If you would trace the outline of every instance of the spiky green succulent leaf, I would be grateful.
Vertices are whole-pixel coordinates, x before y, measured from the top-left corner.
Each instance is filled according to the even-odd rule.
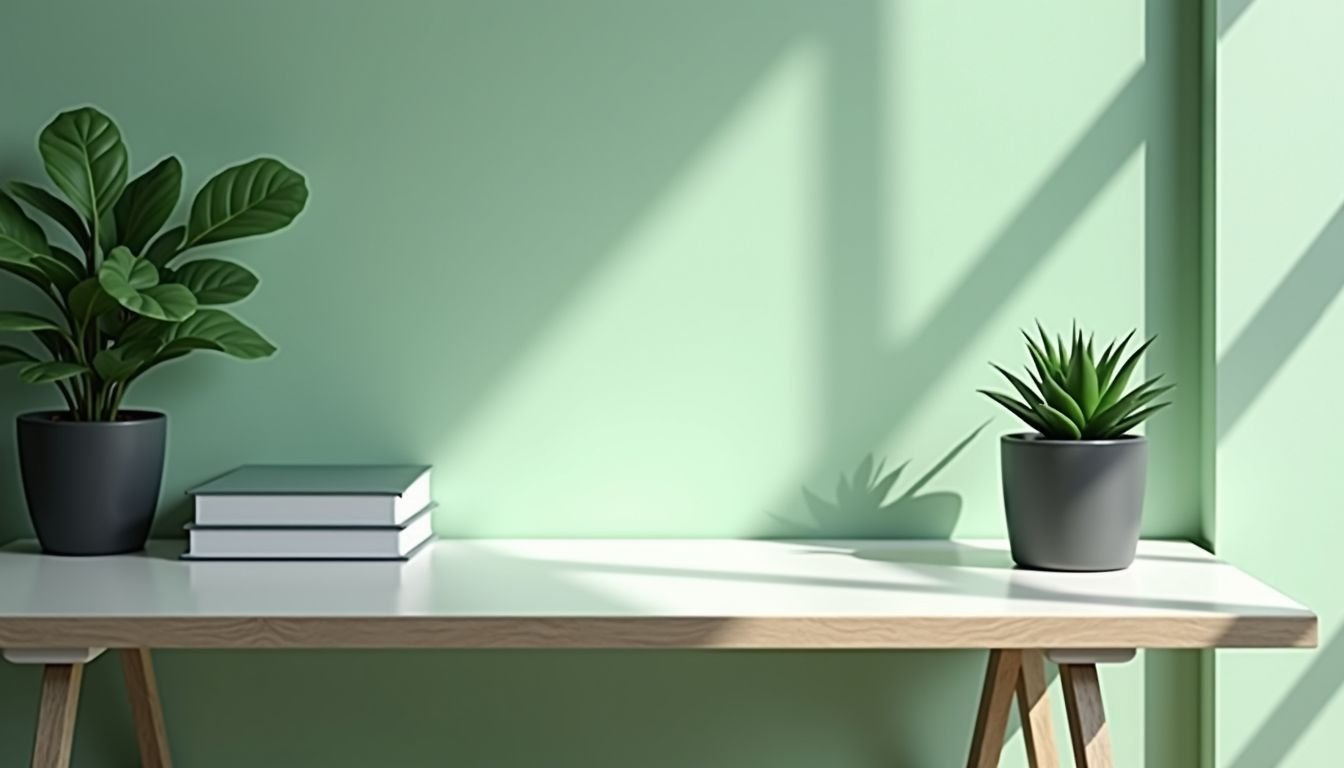
[[[1129,342],[1136,331],[1132,330],[1123,339],[1109,347],[1109,351],[1098,364],[1099,383],[1103,394],[1109,386],[1117,364]]]
[[[1114,438],[1119,437],[1128,431],[1149,418],[1158,411],[1170,405],[1170,402],[1164,402],[1153,406],[1146,408],[1131,415],[1112,428],[1106,435],[1107,438]]]
[[[1033,343],[1029,340],[1028,347],[1028,352],[1035,367],[1037,376],[1042,380],[1053,378],[1052,365],[1044,353]]]
[[[1040,397],[1035,391],[1019,378],[1009,371],[995,364],[991,364],[997,370],[1008,380],[1026,403],[1029,406],[1041,401]]]
[[[1082,435],[1081,431],[1078,427],[1068,416],[1046,403],[1041,403],[1035,409],[1049,428],[1043,434],[1053,439],[1080,439]]]
[[[1054,345],[1038,320],[1037,325],[1046,359],[1050,362],[1053,367],[1060,367],[1061,351]],[[1031,337],[1024,332],[1030,342]]]
[[[1072,440],[1118,438],[1169,403],[1150,404],[1174,387],[1158,385],[1159,375],[1126,392],[1126,387],[1141,357],[1155,339],[1150,339],[1126,357],[1125,353],[1134,331],[1119,341],[1112,340],[1097,357],[1095,336],[1075,326],[1071,332],[1069,345],[1060,334],[1053,343],[1049,334],[1037,323],[1040,340],[1023,331],[1032,365],[1027,368],[1027,382],[997,364],[991,364],[1012,386],[1021,400],[996,392],[979,390],[1035,430],[1050,439]]]
[[[977,390],[987,396],[1012,413],[1031,428],[1042,434],[1048,434],[1050,430],[1047,423],[1034,409],[1007,395],[989,390]]]
[[[1151,402],[1174,387],[1175,385],[1155,386],[1160,376],[1149,380],[1123,397],[1114,405],[1099,414],[1089,422],[1089,432],[1097,438],[1109,434],[1116,426],[1143,406]]]
[[[1085,425],[1085,420],[1091,417],[1097,408],[1099,397],[1096,371],[1089,351],[1083,344],[1081,334],[1077,334],[1074,341],[1067,378],[1067,390],[1078,403],[1083,421],[1078,422],[1080,429]]]
[[[1080,432],[1086,423],[1086,419],[1077,401],[1064,387],[1052,379],[1047,379],[1043,381],[1043,393],[1045,403],[1068,418]]]
[[[1115,374],[1114,378],[1102,396],[1099,407],[1103,409],[1110,407],[1122,397],[1126,386],[1141,357],[1148,348],[1152,344],[1156,337],[1151,337],[1135,350]]]

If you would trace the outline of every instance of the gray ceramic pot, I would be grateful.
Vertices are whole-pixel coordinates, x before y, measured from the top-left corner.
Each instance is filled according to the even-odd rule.
[[[1001,439],[1002,484],[1012,557],[1021,567],[1067,571],[1103,571],[1124,569],[1133,562],[1138,543],[1145,486],[1147,444],[1144,436],[1128,436],[1112,440],[1080,441],[1048,440],[1032,434],[1009,434]]]
[[[23,486],[30,517],[43,551],[63,555],[105,555],[136,551],[144,547],[157,506],[164,463],[166,435],[166,415],[144,411],[123,411],[118,422],[79,422],[66,420],[62,412],[37,412],[17,417],[18,450]]]

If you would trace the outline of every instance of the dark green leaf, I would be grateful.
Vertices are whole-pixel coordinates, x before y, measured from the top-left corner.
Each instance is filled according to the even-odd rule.
[[[1060,367],[1061,351],[1054,346],[1039,320],[1037,320],[1036,325],[1041,341],[1041,347],[1038,347],[1038,351],[1043,351],[1045,358],[1055,367]],[[1026,336],[1030,342],[1030,335]]]
[[[1085,418],[1079,405],[1067,391],[1052,379],[1045,379],[1043,383],[1043,393],[1046,402],[1055,411],[1065,414],[1080,433],[1086,422]]]
[[[100,221],[109,213],[125,186],[128,174],[128,154],[116,124],[106,115],[91,107],[83,107],[59,114],[39,135],[39,150],[49,176],[87,221]]]
[[[170,328],[166,337],[167,341],[160,355],[169,355],[181,349],[215,349],[229,355],[243,359],[257,359],[266,357],[274,353],[275,347],[252,329],[224,311],[212,309],[199,309],[194,315]]]
[[[185,233],[185,226],[178,226],[164,232],[155,239],[143,255],[143,257],[158,267],[163,267],[177,255]]]
[[[1150,407],[1135,413],[1123,420],[1108,432],[1107,437],[1113,438],[1121,436],[1129,430],[1146,420],[1160,410],[1170,405],[1172,403],[1165,402]]]
[[[62,332],[49,330],[32,331],[33,334],[54,359],[64,359],[64,353],[72,348],[67,338]]]
[[[123,332],[128,322],[125,312],[119,311],[117,312],[112,312],[101,315],[97,318],[97,327],[100,332],[110,339],[118,339]]]
[[[1042,403],[1034,409],[1049,428],[1042,432],[1048,437],[1056,439],[1081,439],[1081,432],[1074,421],[1063,413],[1046,403]]]
[[[1089,431],[1095,436],[1105,435],[1137,409],[1150,402],[1173,388],[1175,385],[1155,386],[1162,376],[1157,376],[1145,382],[1131,391],[1110,407],[1098,413],[1089,426]]]
[[[269,233],[287,227],[304,208],[309,194],[304,177],[273,158],[260,158],[221,171],[199,191],[193,203],[187,226],[186,238],[181,250],[227,240]]]
[[[94,368],[103,379],[111,381],[124,381],[133,377],[152,361],[159,348],[158,342],[150,339],[142,339],[138,341],[120,345],[110,349],[101,350],[94,358]]]
[[[23,265],[0,261],[0,271],[7,272],[13,274],[36,287],[39,291],[46,293],[51,285],[51,281],[44,272],[35,265]]]
[[[6,193],[0,192],[0,262],[32,267],[34,257],[49,255],[49,246],[41,227],[24,213],[22,209]]]
[[[125,246],[113,249],[100,268],[98,276],[100,282],[108,293],[120,301],[123,294],[132,293],[158,284],[158,272],[153,264],[132,254]]]
[[[1143,354],[1154,341],[1156,337],[1152,337],[1134,351],[1116,373],[1110,385],[1102,396],[1098,407],[1104,410],[1115,404],[1124,393],[1124,389]]]
[[[256,275],[238,264],[216,259],[201,259],[184,264],[176,270],[174,281],[187,287],[195,295],[199,305],[219,305],[233,303],[249,296],[259,283]]]
[[[66,260],[53,256],[51,257],[37,257],[34,262],[35,266],[43,273],[47,280],[54,284],[61,295],[65,295],[82,280],[83,265],[76,271],[72,270]],[[54,254],[59,249],[52,249]]]
[[[52,247],[50,251],[51,257],[61,263],[71,272],[80,276],[81,279],[90,276],[86,274],[86,265],[79,257],[64,249],[57,247]]]
[[[49,383],[66,379],[86,373],[90,370],[83,365],[64,361],[45,361],[28,364],[19,370],[19,376],[23,381],[34,384]]]
[[[18,311],[0,311],[0,331],[11,332],[48,331],[61,331],[61,326],[49,319],[33,313]]]
[[[97,278],[87,278],[79,283],[69,292],[67,300],[77,333],[82,333],[92,319],[117,309],[120,304],[103,290]]]
[[[124,247],[118,247],[112,251],[99,270],[98,280],[103,289],[125,308],[140,315],[160,320],[179,321],[190,317],[197,307],[195,296],[184,286],[175,284],[159,285],[157,271],[153,264],[144,259],[135,257]]]
[[[992,366],[1006,378],[1008,379],[1014,388],[1029,406],[1041,401],[1040,396],[1028,386],[1018,377],[1013,374],[1009,371],[996,364],[991,363]]]
[[[127,246],[133,253],[141,253],[167,221],[176,207],[181,193],[182,181],[182,166],[176,157],[171,156],[164,159],[128,184],[115,205],[114,210],[119,244]]]
[[[190,317],[195,313],[197,305],[194,295],[183,286],[174,284],[152,286],[124,300],[117,298],[121,305],[141,316],[172,322],[179,321]]]
[[[1116,366],[1124,350],[1136,331],[1132,330],[1119,344],[1108,348],[1108,352],[1098,365],[1098,379],[1103,393],[1108,389]]]
[[[161,321],[141,316],[137,317],[126,325],[120,336],[120,341],[125,342],[140,340],[153,340],[160,346],[172,323]]]
[[[19,348],[7,345],[0,345],[0,366],[25,362],[34,362],[37,360],[31,354]]]
[[[1028,348],[1029,354],[1035,366],[1037,374],[1041,380],[1052,378],[1053,374],[1051,364],[1044,354],[1029,340]]]
[[[112,212],[104,213],[100,218],[100,223],[97,232],[98,243],[102,253],[105,254],[110,253],[118,244],[118,236],[115,217]]]
[[[987,396],[1012,413],[1034,430],[1043,434],[1047,432],[1046,424],[1040,416],[1031,408],[1007,395],[987,390],[977,390]]]
[[[1097,375],[1092,359],[1091,353],[1084,345],[1080,338],[1075,343],[1068,376],[1068,390],[1077,402],[1085,419],[1091,418],[1097,407],[1099,398]],[[1080,423],[1080,428],[1084,425]]]
[[[81,249],[87,249],[91,241],[91,237],[83,221],[77,212],[66,203],[42,188],[22,182],[11,182],[10,187],[15,197],[45,214],[67,231]]]

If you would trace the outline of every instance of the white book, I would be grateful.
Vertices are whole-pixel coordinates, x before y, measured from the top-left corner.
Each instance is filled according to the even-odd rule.
[[[201,526],[240,526],[263,527],[317,526],[324,527],[357,526],[400,526],[431,503],[430,467],[420,465],[352,466],[249,465],[241,467],[189,491],[195,498],[195,522]]]
[[[432,503],[400,527],[330,528],[304,527],[207,527],[196,524],[188,525],[189,546],[184,558],[194,560],[217,559],[366,559],[370,560],[407,559],[433,536]]]

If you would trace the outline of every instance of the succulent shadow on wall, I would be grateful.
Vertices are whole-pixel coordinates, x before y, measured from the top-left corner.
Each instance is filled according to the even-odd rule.
[[[910,464],[908,460],[887,471],[885,459],[877,460],[871,452],[863,458],[851,473],[840,473],[830,499],[806,486],[802,487],[801,494],[809,519],[800,521],[777,515],[771,516],[793,535],[810,537],[824,536],[892,537],[926,539],[950,538],[961,515],[962,499],[958,493],[946,491],[922,492],[988,425],[987,421],[972,431],[896,497],[891,498]]]

